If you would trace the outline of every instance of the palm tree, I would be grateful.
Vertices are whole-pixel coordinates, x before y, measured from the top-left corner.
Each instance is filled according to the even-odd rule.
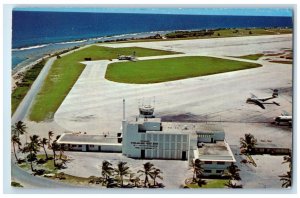
[[[121,160],[118,164],[116,169],[114,169],[117,174],[117,176],[119,176],[121,183],[121,187],[123,187],[124,178],[123,177],[129,174],[130,174],[129,169],[129,168],[130,167],[126,166],[127,162],[122,162]]]
[[[112,165],[111,163],[105,160],[102,162],[102,171],[101,173],[104,178],[105,178],[105,182],[107,182],[107,181],[112,174],[114,169],[111,167]]]
[[[45,138],[41,139],[40,138],[40,143],[42,146],[45,153],[46,159],[47,160],[48,160],[48,156],[45,148],[45,145],[48,144],[48,140]]]
[[[20,139],[17,135],[13,135],[11,138],[11,141],[13,145],[14,153],[17,163],[19,160],[17,157],[15,147],[15,145],[18,145],[19,149],[21,145]]]
[[[288,171],[285,175],[281,175],[278,177],[282,178],[279,180],[283,182],[282,184],[282,187],[285,188],[291,187],[292,179],[291,180],[292,176],[291,171]]]
[[[140,175],[136,176],[136,174],[131,172],[129,175],[129,181],[135,186],[133,187],[138,187],[140,182],[140,177],[139,179]]]
[[[279,180],[283,182],[282,184],[282,187],[286,188],[291,187],[292,179],[292,161],[291,154],[290,152],[288,156],[284,156],[284,161],[281,163],[289,163],[289,169],[290,169],[285,175],[281,175],[278,177],[282,178]]]
[[[138,170],[138,173],[141,173],[145,175],[144,183],[144,187],[146,187],[147,184],[150,185],[149,181],[148,176],[150,176],[150,175],[155,169],[154,165],[152,163],[148,162],[144,164],[143,165],[144,170]]]
[[[284,161],[281,163],[289,163],[289,168],[291,169],[292,162],[291,164],[292,161],[291,154],[290,152],[288,155],[283,157]]]
[[[59,159],[62,160],[62,157],[64,153],[64,146],[63,145],[59,145]]]
[[[241,180],[239,173],[240,169],[238,169],[238,165],[237,167],[234,163],[231,163],[231,165],[227,167],[226,171],[224,172],[224,176],[226,176],[230,178],[232,180]]]
[[[198,159],[196,159],[193,163],[193,181],[196,182],[198,178],[202,176],[204,171],[203,167],[202,169],[201,161]]]
[[[25,124],[23,123],[25,122],[19,121],[15,123],[12,127],[12,129],[13,133],[19,137],[21,135],[25,134],[26,132],[26,128],[27,128]]]
[[[249,133],[250,134],[245,134],[245,137],[244,138],[240,138],[240,142],[241,146],[240,147],[241,149],[245,149],[245,152],[249,154],[252,153],[252,150],[255,146],[257,142],[257,138],[256,140],[253,135]]]
[[[153,180],[154,186],[156,185],[156,178],[158,178],[162,180],[163,180],[163,177],[159,174],[162,174],[162,171],[159,169],[155,169],[150,175]]]
[[[30,162],[31,168],[32,171],[36,171],[33,168],[33,161],[37,160],[36,159],[36,154],[39,150],[40,146],[39,140],[39,136],[37,135],[32,135],[34,136],[30,136],[30,141],[27,145],[27,150],[28,150],[30,154],[27,157],[28,161]]]
[[[48,141],[49,139],[48,143],[48,147],[50,150],[51,146],[51,141],[54,134],[53,131],[49,131],[48,134]]]
[[[228,180],[227,184],[226,182],[225,185],[226,186],[229,188],[242,188],[242,185],[235,183],[232,182],[232,180]]]
[[[206,181],[202,179],[204,171],[204,170],[202,166],[201,160],[197,159],[193,162],[193,182],[198,184],[199,187],[201,187],[207,183]]]
[[[56,167],[57,166],[56,161],[56,151],[59,150],[59,144],[55,141],[57,140],[54,140],[51,145],[51,148],[53,152],[53,159],[54,167]]]

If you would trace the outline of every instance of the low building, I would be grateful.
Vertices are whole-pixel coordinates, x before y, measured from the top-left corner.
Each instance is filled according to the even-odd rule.
[[[263,154],[280,155],[289,155],[291,152],[291,148],[281,147],[271,143],[257,143],[253,149],[253,153],[256,154]]]
[[[58,144],[63,145],[65,150],[74,151],[80,151],[101,152],[122,152],[122,145],[119,140],[121,138],[115,137],[109,137],[105,135],[90,135],[78,133],[63,133],[57,141]]]
[[[225,169],[233,163],[236,162],[234,157],[228,144],[225,140],[221,141],[217,141],[214,143],[202,143],[202,144],[198,149],[194,150],[194,159],[198,159],[202,162],[202,166],[204,171],[204,176],[222,176],[224,172]]]

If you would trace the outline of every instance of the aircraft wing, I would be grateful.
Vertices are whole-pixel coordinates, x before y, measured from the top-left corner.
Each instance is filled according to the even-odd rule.
[[[268,100],[275,98],[273,97],[270,97],[266,98],[258,99],[264,102]]]
[[[260,102],[256,100],[255,99],[254,103],[263,109],[265,109],[264,105]]]
[[[250,93],[252,99],[253,98],[257,98],[257,96],[256,96],[252,93]]]

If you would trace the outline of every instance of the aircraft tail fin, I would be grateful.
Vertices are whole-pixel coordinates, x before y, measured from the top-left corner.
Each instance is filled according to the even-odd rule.
[[[277,98],[278,96],[278,89],[274,89],[273,92],[272,97]]]

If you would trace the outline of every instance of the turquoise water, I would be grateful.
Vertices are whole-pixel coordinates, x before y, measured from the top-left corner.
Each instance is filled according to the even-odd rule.
[[[199,29],[232,28],[269,27],[293,27],[292,17],[232,16],[212,16],[190,15],[173,15],[151,14],[129,14],[107,13],[83,13],[61,12],[43,12],[21,11],[13,11],[12,54],[12,69],[21,64],[26,64],[44,56],[57,50],[64,49],[110,39],[138,37],[142,37],[158,33],[164,33],[165,31]]]

